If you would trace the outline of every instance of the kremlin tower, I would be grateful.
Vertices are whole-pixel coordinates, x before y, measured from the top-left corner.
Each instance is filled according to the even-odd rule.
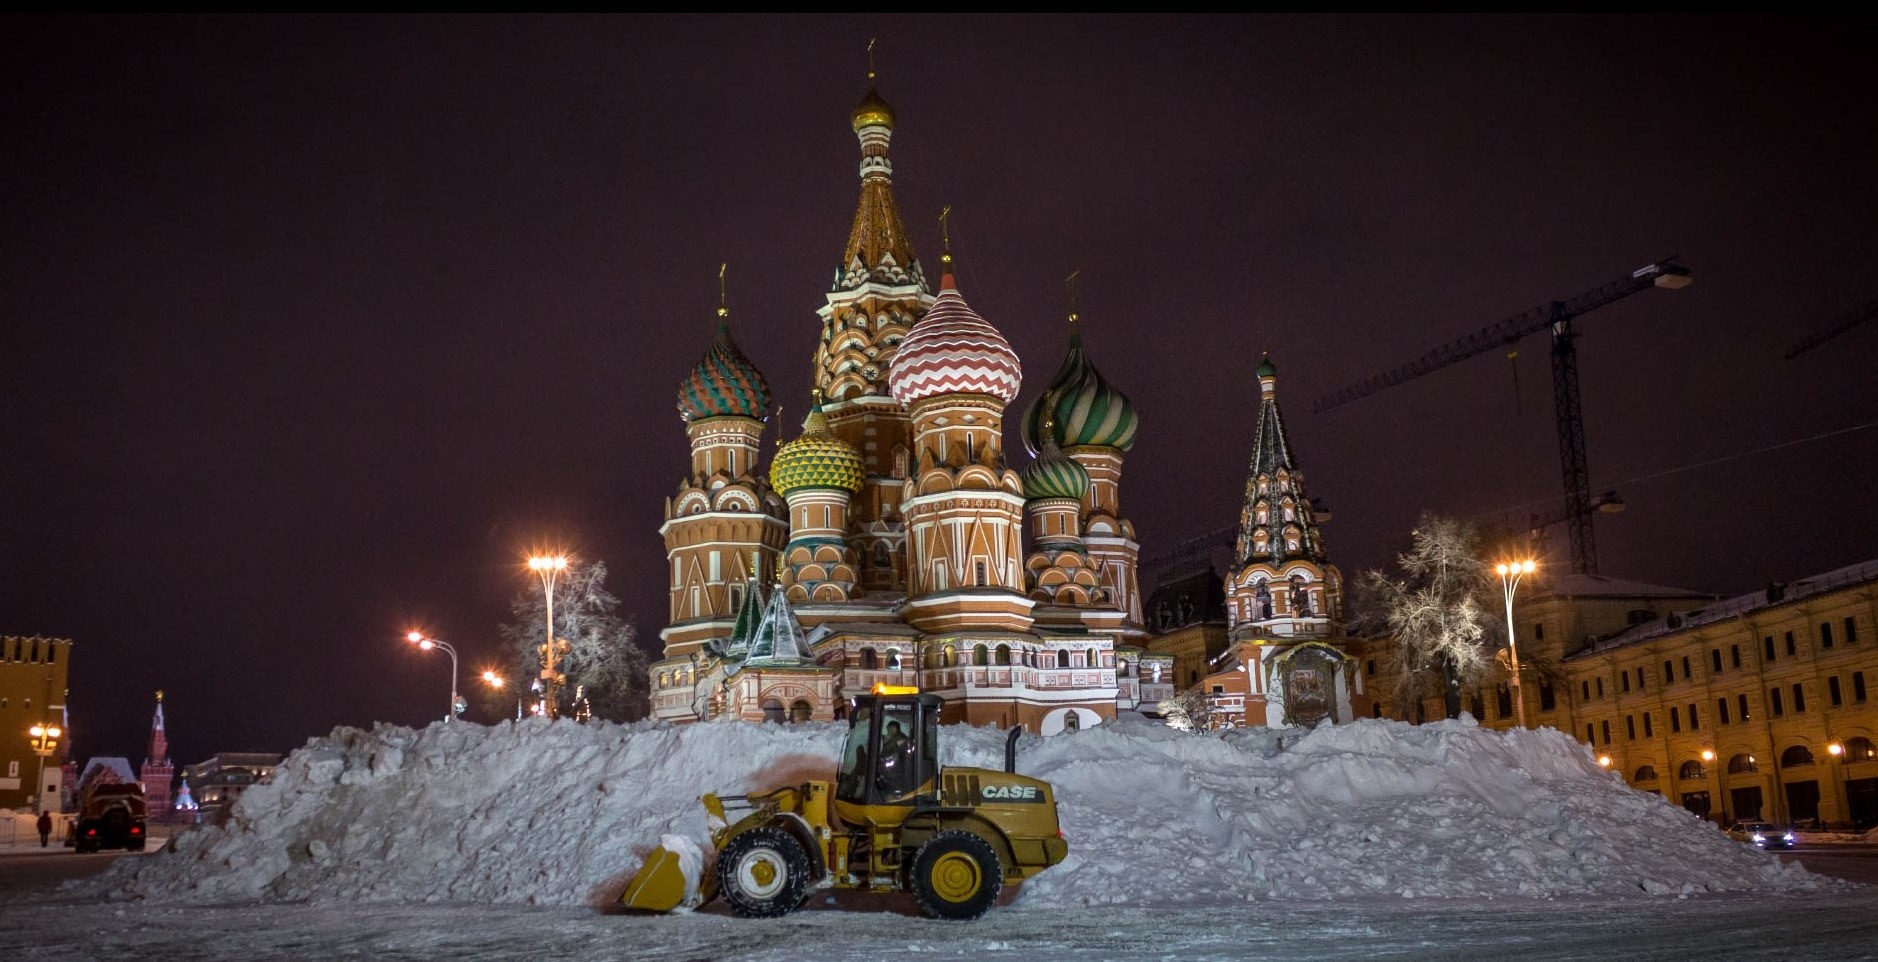
[[[156,694],[156,703],[146,759],[141,767],[140,778],[144,790],[149,820],[168,822],[171,818],[171,791],[175,781],[175,771],[168,755],[163,706],[163,693],[159,690]]]

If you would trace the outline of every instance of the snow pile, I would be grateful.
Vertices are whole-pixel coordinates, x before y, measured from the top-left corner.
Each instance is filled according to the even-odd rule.
[[[1371,720],[1309,732],[1255,729],[1219,734],[1185,734],[1152,722],[1123,721],[1052,738],[1020,738],[1019,770],[1054,784],[1070,857],[1022,886],[1017,907],[1213,902],[1268,898],[1541,896],[1807,890],[1842,885],[1739,843],[1660,798],[1630,789],[1595,764],[1586,749],[1555,729],[1495,733],[1465,720],[1418,726]],[[65,886],[81,894],[168,900],[384,900],[606,905],[612,903],[646,854],[668,834],[709,847],[700,793],[740,793],[831,776],[844,729],[837,724],[581,724],[531,719],[488,727],[465,723],[336,730],[290,755],[271,780],[239,798],[226,824],[182,832],[170,851],[117,861],[107,873]],[[949,725],[941,733],[946,764],[1001,768],[1004,732]]]

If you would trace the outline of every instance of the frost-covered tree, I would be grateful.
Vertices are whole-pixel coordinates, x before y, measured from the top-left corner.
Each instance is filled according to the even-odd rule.
[[[1209,722],[1209,709],[1206,695],[1199,687],[1182,691],[1158,703],[1166,724],[1178,730],[1191,732],[1207,730]]]
[[[635,625],[617,615],[618,599],[605,588],[607,569],[603,560],[570,565],[554,586],[555,634],[567,647],[556,655],[556,669],[566,675],[558,711],[570,718],[586,711],[599,718],[624,722],[644,717],[648,711],[647,653],[638,643]],[[542,666],[541,646],[546,632],[543,591],[537,589],[520,591],[511,603],[513,621],[501,627],[504,649],[524,687],[538,677]]]
[[[1462,689],[1480,684],[1493,666],[1492,640],[1487,635],[1493,621],[1489,598],[1488,567],[1481,558],[1478,532],[1464,521],[1425,513],[1411,535],[1410,547],[1397,555],[1395,576],[1375,569],[1363,573],[1359,588],[1359,622],[1393,639],[1396,663],[1400,666],[1397,695],[1405,705],[1417,700],[1434,679],[1440,683],[1448,718],[1460,715]]]

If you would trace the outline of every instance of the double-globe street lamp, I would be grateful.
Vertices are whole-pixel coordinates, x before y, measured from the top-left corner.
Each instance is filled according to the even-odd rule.
[[[56,725],[48,723],[34,724],[29,730],[31,748],[38,757],[38,772],[33,795],[35,812],[44,812],[44,765],[45,759],[53,754],[57,749],[57,743],[62,734],[62,729]]]
[[[529,568],[537,574],[543,586],[546,606],[546,629],[543,649],[543,666],[540,675],[544,691],[545,713],[550,719],[558,717],[559,686],[565,678],[555,670],[555,658],[557,646],[554,629],[553,607],[554,583],[559,573],[568,567],[568,559],[564,556],[535,556],[528,559]]]
[[[444,719],[447,724],[468,705],[458,694],[458,662],[457,653],[453,646],[445,642],[425,636],[422,632],[413,630],[407,634],[407,640],[415,644],[422,650],[441,649],[450,655],[452,669],[449,710]]]
[[[1508,647],[1510,688],[1515,707],[1517,725],[1522,728],[1526,727],[1513,617],[1513,601],[1514,593],[1521,578],[1535,570],[1536,562],[1528,560],[1498,564],[1495,569],[1502,582],[1505,605]]]

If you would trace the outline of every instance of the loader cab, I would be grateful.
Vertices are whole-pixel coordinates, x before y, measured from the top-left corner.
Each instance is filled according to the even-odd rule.
[[[856,696],[849,714],[850,730],[840,759],[835,792],[837,802],[853,805],[912,805],[915,794],[934,783],[938,772],[938,726],[942,699],[930,694],[888,692]]]

